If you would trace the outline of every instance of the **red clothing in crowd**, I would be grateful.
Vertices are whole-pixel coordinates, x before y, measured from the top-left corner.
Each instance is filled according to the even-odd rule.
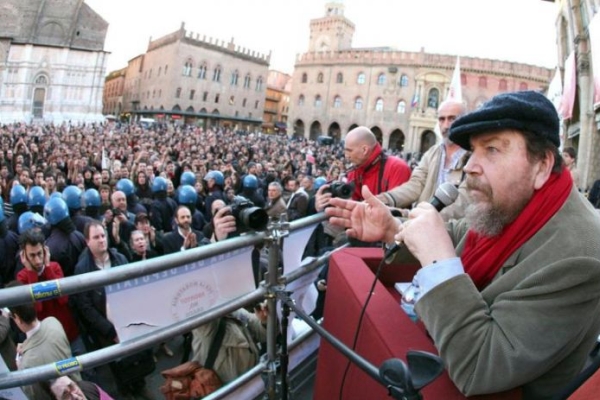
[[[394,188],[409,180],[412,171],[405,161],[397,157],[383,154],[381,146],[377,143],[372,155],[363,165],[352,170],[348,174],[348,178],[349,182],[355,182],[354,192],[352,196],[352,200],[363,201],[361,190],[363,185],[367,185],[371,192],[376,195],[385,192]],[[383,164],[384,167],[383,174],[380,174],[380,170]]]
[[[53,316],[60,321],[70,342],[77,338],[79,334],[78,326],[68,305],[68,295],[44,301],[37,301],[35,304],[38,320],[42,320],[49,316]],[[62,269],[58,263],[54,262],[50,262],[44,269],[41,275],[38,276],[37,272],[23,268],[17,274],[16,279],[24,284],[31,284],[40,282],[56,280],[64,277]]]

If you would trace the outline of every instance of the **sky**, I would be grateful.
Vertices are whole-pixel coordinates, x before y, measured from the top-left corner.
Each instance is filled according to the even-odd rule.
[[[344,0],[345,14],[355,25],[353,47],[377,47],[386,46],[406,51],[419,51],[423,47],[425,52],[506,60],[553,68],[557,65],[556,32],[557,5],[551,2],[536,0]],[[296,56],[308,50],[310,20],[325,15],[325,0],[92,0],[86,0],[87,4],[109,23],[104,50],[110,52],[107,72],[125,67],[130,59],[145,52],[150,37],[155,39],[177,30],[183,21],[187,30],[228,42],[233,37],[236,44],[260,53],[272,52],[270,68],[292,74]]]

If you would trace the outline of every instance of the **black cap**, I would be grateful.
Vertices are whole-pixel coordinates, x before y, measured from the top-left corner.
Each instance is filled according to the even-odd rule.
[[[457,119],[452,125],[450,129],[449,139],[453,142],[466,149],[470,149],[470,136],[474,134],[509,129],[531,132],[547,139],[558,147],[560,146],[559,127],[559,119],[555,107],[543,94],[533,91],[519,91],[521,92],[505,93],[496,96],[482,105],[482,107]]]

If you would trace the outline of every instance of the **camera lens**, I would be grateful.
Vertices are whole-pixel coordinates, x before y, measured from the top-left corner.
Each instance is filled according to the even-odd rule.
[[[266,211],[258,207],[250,207],[240,211],[240,219],[244,226],[256,231],[261,231],[266,229],[269,220],[268,215]]]

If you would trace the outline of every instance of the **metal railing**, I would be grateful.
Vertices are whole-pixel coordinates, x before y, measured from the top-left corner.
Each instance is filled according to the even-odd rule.
[[[49,299],[102,287],[131,279],[161,272],[187,264],[226,253],[237,249],[262,243],[269,244],[269,264],[266,276],[257,289],[203,312],[173,324],[120,343],[59,362],[8,373],[0,374],[0,389],[21,386],[102,365],[122,357],[130,355],[192,330],[201,325],[232,312],[238,309],[266,298],[269,311],[267,323],[267,355],[256,367],[249,371],[250,375],[267,372],[266,386],[265,390],[270,399],[275,398],[277,359],[276,339],[278,331],[278,323],[276,302],[278,293],[285,289],[285,285],[318,268],[330,257],[331,252],[321,256],[285,275],[279,270],[282,239],[292,232],[318,223],[326,219],[322,213],[288,223],[279,223],[271,224],[266,232],[254,233],[222,241],[209,245],[166,256],[128,264],[126,268],[112,268],[64,278],[59,280],[10,288],[0,290],[0,307],[11,306]],[[231,388],[222,388],[219,393],[231,393]],[[244,379],[249,379],[246,373],[236,385],[242,384]],[[63,370],[59,365],[69,365],[68,369]],[[290,345],[297,346],[297,340]]]

